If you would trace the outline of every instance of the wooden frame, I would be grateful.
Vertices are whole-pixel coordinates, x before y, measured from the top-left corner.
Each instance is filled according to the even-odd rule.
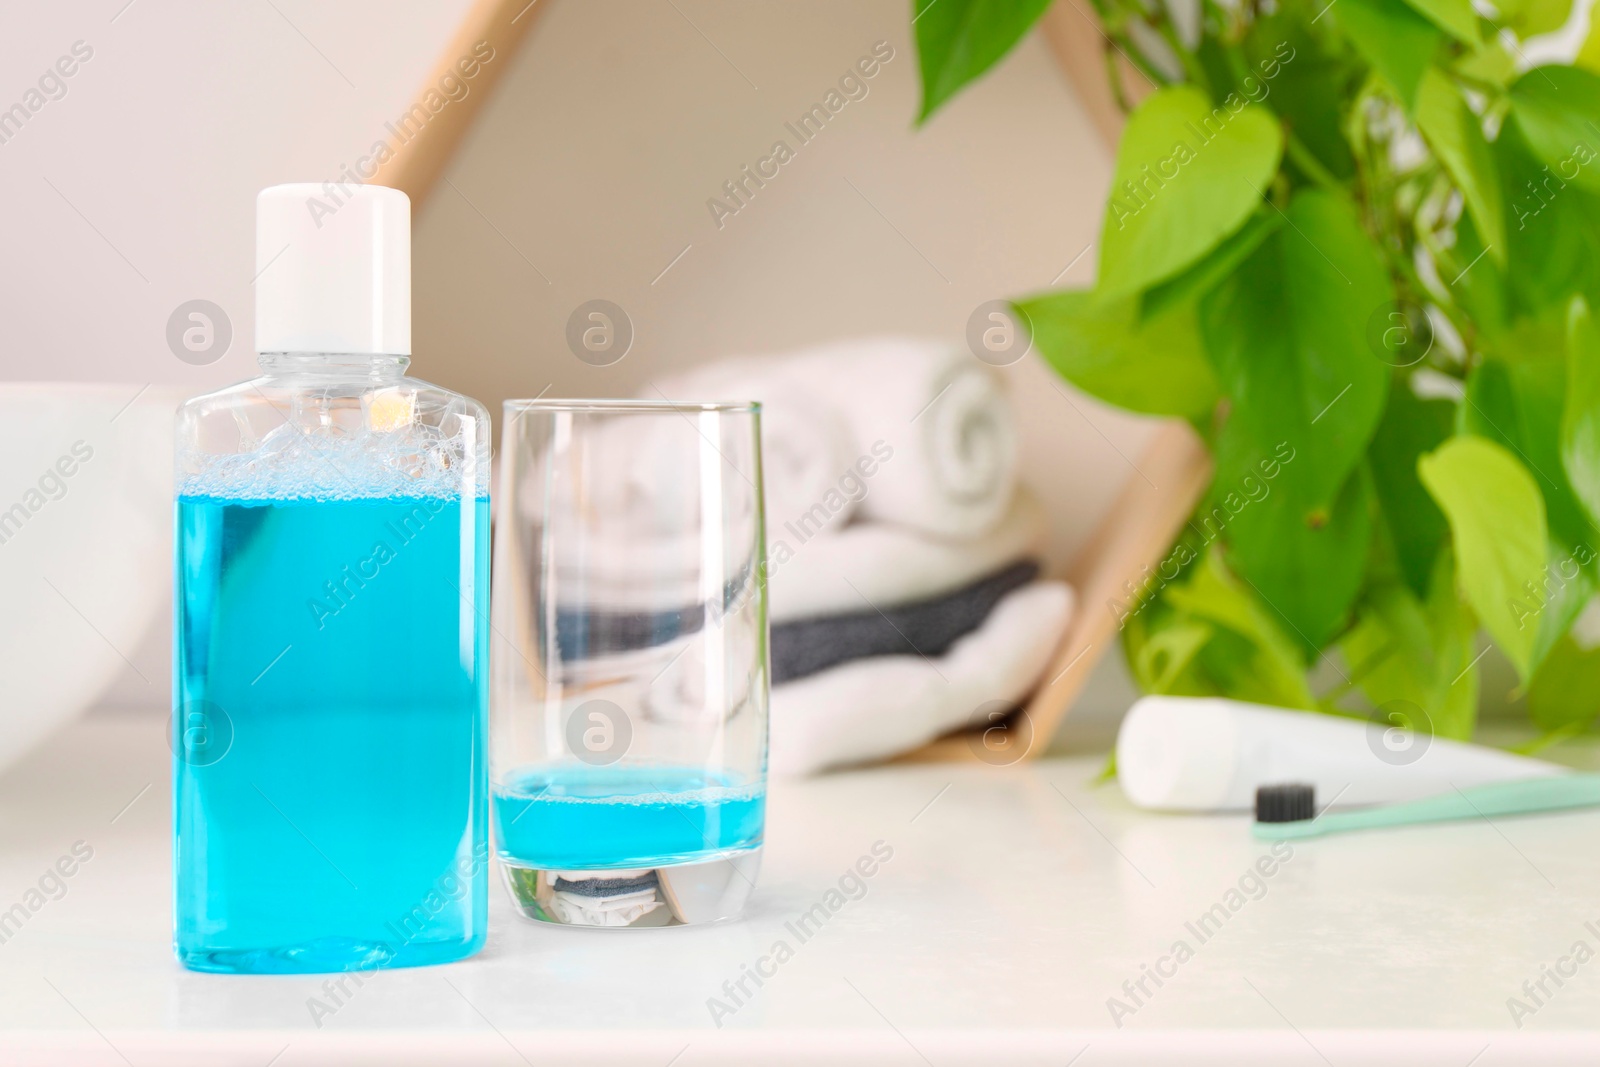
[[[1055,655],[1046,680],[1020,712],[1027,757],[1040,755],[1083,689],[1097,661],[1117,643],[1118,620],[1111,601],[1127,601],[1172,544],[1211,478],[1211,460],[1199,439],[1185,423],[1174,421],[1162,424],[1153,435],[1116,500],[1064,576],[1073,585],[1077,599],[1075,613]],[[512,62],[530,27],[554,0],[477,0],[423,87],[426,93],[482,40],[496,49],[496,62],[483,67],[471,94],[436,116],[419,135],[398,148],[381,172],[382,182],[407,192],[415,206],[424,203],[481,107]],[[1074,2],[1054,3],[1041,20],[1040,31],[1107,146],[1115,146],[1123,121],[1110,78],[1125,98],[1136,99],[1147,90],[1129,64],[1112,55],[1112,47],[1090,15]],[[971,744],[972,737],[956,733],[900,758],[912,761],[976,759],[981,747]],[[1115,63],[1107,77],[1107,56]]]
[[[1140,586],[1174,542],[1211,477],[1212,461],[1197,436],[1185,423],[1164,423],[1152,437],[1120,494],[1064,575],[1076,594],[1074,613],[1044,682],[1021,711],[1025,725],[1015,737],[1031,759],[1043,752],[1083,688],[1097,660],[1108,652],[1115,653],[1120,623],[1112,601],[1126,605],[1132,598],[1128,590]],[[902,758],[913,761],[975,758],[979,750],[968,735],[950,735]]]
[[[425,202],[466,132],[512,62],[529,30],[553,0],[476,0],[445,51],[441,54],[416,98],[423,98],[438,85],[443,77],[457,74],[457,62],[482,41],[492,46],[497,60],[483,65],[473,82],[474,90],[435,116],[414,138],[395,148],[395,155],[380,171],[381,183],[405,191],[411,200],[414,214]]]

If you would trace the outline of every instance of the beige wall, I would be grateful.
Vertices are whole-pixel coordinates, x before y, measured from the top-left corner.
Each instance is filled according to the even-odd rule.
[[[65,83],[66,95],[45,104],[0,150],[0,201],[6,205],[0,237],[0,381],[104,381],[124,383],[128,397],[148,382],[196,393],[253,375],[254,196],[266,184],[331,178],[413,97],[471,0],[283,0],[217,3],[206,0],[129,0],[8,0],[0,5],[0,109],[17,102],[78,40],[94,52]],[[166,345],[166,321],[179,304],[198,297],[218,303],[233,322],[234,344],[218,362],[201,368],[178,360]],[[171,666],[169,609],[139,646],[118,649],[136,664],[114,686],[106,703],[146,707],[166,703]]]
[[[1094,250],[1061,273],[1094,240],[1110,160],[1037,37],[920,131],[911,128],[918,92],[904,0],[540,0],[549,7],[452,169],[415,222],[416,371],[495,404],[504,396],[629,394],[662,370],[737,352],[775,350],[854,333],[896,330],[958,339],[978,302],[1091,278]],[[0,99],[9,104],[78,39],[96,54],[12,142],[0,146],[0,193],[11,206],[0,251],[0,379],[166,382],[197,392],[252,374],[253,195],[267,183],[331,178],[410,103],[469,0],[273,0],[273,4],[105,0],[71,6],[37,0],[0,7]],[[1007,370],[1024,415],[1027,478],[1047,501],[1056,531],[1052,557],[1065,560],[1125,477],[1146,428],[1080,396],[1065,400],[1054,377],[1032,359]],[[880,39],[896,54],[856,100],[719,231],[705,201],[777,138]],[[638,329],[634,351],[614,368],[589,368],[566,350],[563,325],[575,305],[596,296],[624,305]],[[167,351],[163,328],[174,307],[195,297],[217,301],[232,318],[236,343],[218,364],[192,368]],[[166,624],[133,657],[147,675],[166,677]],[[1103,707],[1119,712],[1125,697],[1112,668]],[[125,699],[150,699],[136,682]]]
[[[5,206],[0,254],[0,379],[161,382],[200,392],[253,374],[254,196],[265,184],[328,179],[382,132],[382,123],[409,102],[470,0],[254,0],[224,3],[178,0],[7,1],[0,4],[0,109],[17,102],[47,68],[81,39],[95,53],[67,82],[66,96],[45,105],[16,136],[0,146],[0,200]],[[166,321],[178,304],[197,297],[217,302],[233,320],[235,342],[219,363],[197,368],[177,360],[165,343]]]
[[[1058,284],[1086,284],[1093,275],[1094,249],[1063,271],[1096,237],[1110,160],[1041,39],[1030,37],[1003,65],[918,131],[916,59],[904,0],[678,0],[562,0],[551,5],[449,172],[419,217],[416,232],[416,370],[497,405],[506,396],[629,396],[669,369],[737,353],[780,350],[850,334],[895,331],[959,339],[979,303]],[[1066,560],[1127,474],[1146,427],[1073,393],[1032,357],[1007,371],[1024,416],[1027,474],[1052,512],[1055,561]],[[608,298],[628,311],[637,337],[627,358],[597,369],[575,359],[563,340],[566,319],[578,303]],[[813,141],[803,146],[787,128],[881,40],[895,55]],[[797,149],[794,159],[719,229],[706,202],[781,138]]]

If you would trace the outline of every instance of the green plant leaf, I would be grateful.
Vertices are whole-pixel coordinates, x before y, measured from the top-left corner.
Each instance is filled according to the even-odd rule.
[[[1152,318],[1179,304],[1197,300],[1205,296],[1227,277],[1269,236],[1282,226],[1284,217],[1276,211],[1257,211],[1244,226],[1225,240],[1197,263],[1178,275],[1144,292],[1140,299],[1140,318]]]
[[[1136,637],[1129,643],[1129,660],[1136,681],[1144,692],[1188,696],[1214,695],[1217,689],[1214,683],[1200,678],[1193,669],[1196,657],[1216,633],[1215,627],[1185,614],[1166,612],[1159,621],[1152,624],[1147,617],[1140,619]]]
[[[1298,639],[1305,655],[1315,655],[1347,625],[1351,608],[1361,588],[1372,536],[1372,494],[1370,477],[1363,468],[1354,472],[1330,507],[1314,521],[1307,521],[1305,499],[1294,491],[1301,487],[1292,482],[1293,464],[1284,465],[1279,487],[1258,499],[1230,490],[1210,512],[1214,522],[1220,508],[1225,513],[1239,506],[1226,529],[1231,567],[1244,578]]]
[[[1050,0],[912,0],[913,26],[917,42],[923,93],[917,124],[925,122],[931,114],[971,82],[987,71],[1015,45],[1049,6]]]
[[[1456,593],[1454,563],[1448,550],[1442,554],[1430,579],[1425,601],[1418,598],[1408,587],[1397,583],[1378,583],[1363,599],[1359,621],[1340,643],[1355,680],[1375,707],[1401,699],[1425,710],[1435,734],[1456,739],[1470,739],[1477,711],[1478,679],[1474,662],[1476,619]]]
[[[1443,39],[1442,31],[1403,0],[1343,0],[1334,15],[1364,58],[1393,89],[1408,113],[1415,114],[1419,87]]]
[[[1477,117],[1468,107],[1449,79],[1435,68],[1430,67],[1422,79],[1417,104],[1417,122],[1420,131],[1460,191],[1480,236],[1487,244],[1489,254],[1502,264],[1506,260],[1507,250],[1503,202],[1495,159]]]
[[[1600,524],[1600,329],[1582,297],[1574,297],[1569,315],[1567,354],[1566,394],[1561,423],[1561,460],[1574,496],[1584,508],[1591,522]]]
[[[1030,323],[1035,348],[1063,377],[1093,396],[1129,410],[1156,415],[1176,415],[1199,421],[1208,417],[1217,400],[1217,382],[1201,347],[1194,303],[1181,304],[1141,322],[1136,297],[1101,302],[1091,292],[1079,290],[1044,294],[1018,302],[1015,306]]]
[[[1434,645],[1433,702],[1422,704],[1434,720],[1434,733],[1453,739],[1466,740],[1471,739],[1477,718],[1479,687],[1477,635],[1478,623],[1474,613],[1458,594],[1453,554],[1444,551],[1435,581],[1424,607]]]
[[[1314,189],[1297,194],[1285,212],[1289,225],[1273,234],[1202,304],[1201,323],[1206,345],[1232,409],[1218,441],[1218,483],[1230,487],[1283,441],[1300,455],[1291,468],[1296,497],[1307,509],[1305,519],[1315,525],[1318,509],[1326,511],[1363,454],[1383,407],[1388,372],[1367,343],[1367,321],[1394,301],[1386,265],[1346,199]]]
[[[1591,14],[1591,23],[1588,34],[1575,59],[1576,65],[1593,72],[1600,73],[1600,19],[1594,18]]]
[[[1444,516],[1421,482],[1415,469],[1418,459],[1450,438],[1457,404],[1445,399],[1420,399],[1407,382],[1396,382],[1388,394],[1388,402],[1367,453],[1376,494],[1389,525],[1399,573],[1416,597],[1426,596],[1440,549],[1448,543],[1449,529]]]
[[[1287,707],[1314,709],[1317,705],[1305,678],[1305,664],[1296,642],[1250,590],[1231,574],[1214,548],[1204,555],[1185,583],[1168,586],[1163,598],[1175,610],[1223,630],[1197,654],[1197,659],[1222,693],[1241,699]]]
[[[1549,167],[1557,180],[1600,193],[1600,75],[1573,66],[1545,65],[1525,72],[1510,89],[1510,114],[1534,156]]]
[[[1470,212],[1458,219],[1454,252],[1460,268],[1451,287],[1456,300],[1478,329],[1485,333],[1504,332],[1508,320],[1510,301],[1506,275],[1508,262],[1516,260],[1523,247],[1516,234],[1508,232],[1502,256],[1490,257],[1488,245],[1479,234]]]
[[[1341,118],[1345,103],[1358,91],[1365,76],[1359,65],[1350,61],[1347,44],[1338,33],[1324,32],[1334,21],[1334,14],[1321,23],[1309,5],[1281,4],[1270,14],[1257,13],[1241,46],[1249,65],[1248,72],[1267,88],[1263,103],[1283,119],[1287,126],[1328,171],[1342,179],[1354,175],[1355,159],[1343,132]]]
[[[1504,88],[1518,75],[1516,58],[1495,40],[1490,40],[1477,49],[1462,56],[1453,65],[1452,69],[1461,75]]]
[[[1234,517],[1228,530],[1229,564],[1284,616],[1309,653],[1317,650],[1341,628],[1357,591],[1370,535],[1370,482],[1351,478],[1381,415],[1389,373],[1367,341],[1367,321],[1393,303],[1386,267],[1348,202],[1330,193],[1303,190],[1286,209],[1288,225],[1268,238],[1202,305],[1202,333],[1231,409],[1216,436],[1217,470],[1212,501],[1247,490],[1263,456],[1289,454],[1264,501],[1251,503]]]
[[[1595,248],[1600,246],[1600,198],[1572,183],[1563,185],[1548,168],[1536,161],[1516,122],[1506,122],[1494,144],[1505,194],[1509,253],[1504,279],[1512,315],[1540,318],[1557,313],[1564,314],[1570,293],[1595,285]],[[1473,267],[1468,280],[1478,271]]]
[[[1567,478],[1562,447],[1562,429],[1568,371],[1564,330],[1555,323],[1520,320],[1513,329],[1486,339],[1486,357],[1469,377],[1466,400],[1460,411],[1460,429],[1496,442],[1516,456],[1533,477],[1543,499],[1548,532],[1547,569],[1540,579],[1529,583],[1518,602],[1522,621],[1537,623],[1537,636],[1531,663],[1533,668],[1568,629],[1595,589],[1598,575],[1595,550],[1597,532]]]
[[[1526,582],[1540,583],[1545,575],[1547,536],[1544,501],[1532,476],[1513,454],[1482,437],[1468,436],[1454,438],[1419,461],[1420,478],[1448,518],[1463,588],[1478,616],[1525,681],[1531,676],[1538,631],[1537,625],[1529,625],[1523,605]]]
[[[1573,0],[1494,0],[1503,20],[1516,36],[1523,39],[1533,36],[1552,32],[1564,26],[1570,16]]]
[[[1560,640],[1570,634],[1574,623],[1600,587],[1595,576],[1595,554],[1586,544],[1570,549],[1552,540],[1549,557],[1552,561],[1547,567],[1542,585],[1531,591],[1525,603],[1529,613],[1527,619],[1537,619],[1537,634],[1531,668],[1536,672]]]
[[[1102,233],[1097,292],[1106,299],[1131,295],[1173,276],[1199,260],[1243,224],[1255,210],[1278,167],[1284,134],[1268,110],[1248,103],[1235,113],[1222,104],[1214,109],[1198,89],[1178,85],[1153,94],[1132,114],[1119,144],[1112,188]]]
[[[1466,44],[1475,45],[1481,41],[1477,17],[1472,8],[1470,0],[1407,0],[1412,7],[1446,32]]]
[[[1536,725],[1548,732],[1589,729],[1600,714],[1600,648],[1583,649],[1569,635],[1559,641],[1536,673],[1528,689],[1528,705],[1530,716]]]
[[[1568,375],[1565,322],[1523,319],[1511,329],[1484,339],[1485,359],[1472,371],[1458,421],[1462,430],[1492,439],[1515,454],[1533,475],[1544,499],[1549,530],[1563,553],[1581,544],[1595,544],[1596,530],[1567,477],[1562,444],[1562,431]]]

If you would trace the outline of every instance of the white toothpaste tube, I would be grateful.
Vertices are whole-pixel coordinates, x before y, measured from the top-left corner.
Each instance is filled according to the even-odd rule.
[[[1117,779],[1130,802],[1141,808],[1176,811],[1252,811],[1256,789],[1264,784],[1305,783],[1314,786],[1319,806],[1345,807],[1408,801],[1483,784],[1567,773],[1561,766],[1470,743],[1455,741],[1359,719],[1265,706],[1218,698],[1147,696],[1134,703],[1121,725],[1116,748]]]

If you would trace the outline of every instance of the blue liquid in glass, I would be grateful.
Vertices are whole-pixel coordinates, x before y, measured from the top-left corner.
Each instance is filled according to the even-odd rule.
[[[493,788],[499,857],[514,866],[571,870],[650,867],[699,861],[727,851],[754,848],[762,843],[764,816],[764,783],[747,784],[697,768],[620,764],[604,767],[576,765],[524,769]]]
[[[487,922],[486,713],[487,622],[474,612],[472,598],[487,602],[489,502],[438,498],[257,500],[186,496],[178,499],[178,578],[175,715],[175,948],[180,961],[197,970],[238,972],[311,972],[443,962],[467,956],[483,945]]]

